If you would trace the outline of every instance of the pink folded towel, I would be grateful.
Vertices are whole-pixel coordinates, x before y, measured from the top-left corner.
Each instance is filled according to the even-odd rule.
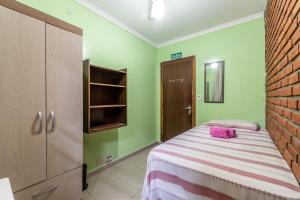
[[[236,130],[232,128],[226,128],[228,129],[230,138],[232,138],[236,137]]]
[[[216,137],[226,139],[232,138],[236,136],[236,132],[235,129],[229,128],[215,127],[211,127],[210,129],[210,133],[212,137]]]

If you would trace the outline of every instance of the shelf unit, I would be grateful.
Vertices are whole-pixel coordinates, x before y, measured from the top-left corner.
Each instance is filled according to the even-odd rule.
[[[91,64],[89,58],[83,62],[84,72],[84,131],[87,133],[92,133],[122,127],[127,125],[127,69],[115,70],[102,67]]]

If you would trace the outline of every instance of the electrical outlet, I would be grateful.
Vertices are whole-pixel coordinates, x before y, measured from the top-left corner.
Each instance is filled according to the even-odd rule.
[[[112,162],[112,155],[110,155],[106,157],[106,164],[107,164],[111,162]]]
[[[198,101],[202,102],[203,99],[201,94],[200,94],[197,96],[198,100]]]

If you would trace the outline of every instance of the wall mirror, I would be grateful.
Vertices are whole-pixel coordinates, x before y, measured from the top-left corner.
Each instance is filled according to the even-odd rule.
[[[224,103],[224,61],[218,61],[216,62],[210,62],[205,64],[205,85],[205,103]]]

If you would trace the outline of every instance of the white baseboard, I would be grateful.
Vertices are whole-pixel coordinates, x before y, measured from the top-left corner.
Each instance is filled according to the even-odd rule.
[[[90,177],[102,172],[103,171],[123,161],[140,153],[144,151],[149,148],[153,147],[161,143],[161,142],[156,141],[156,142],[150,144],[142,148],[127,155],[123,157],[117,159],[106,165],[102,166],[99,167],[87,173],[87,177]]]

